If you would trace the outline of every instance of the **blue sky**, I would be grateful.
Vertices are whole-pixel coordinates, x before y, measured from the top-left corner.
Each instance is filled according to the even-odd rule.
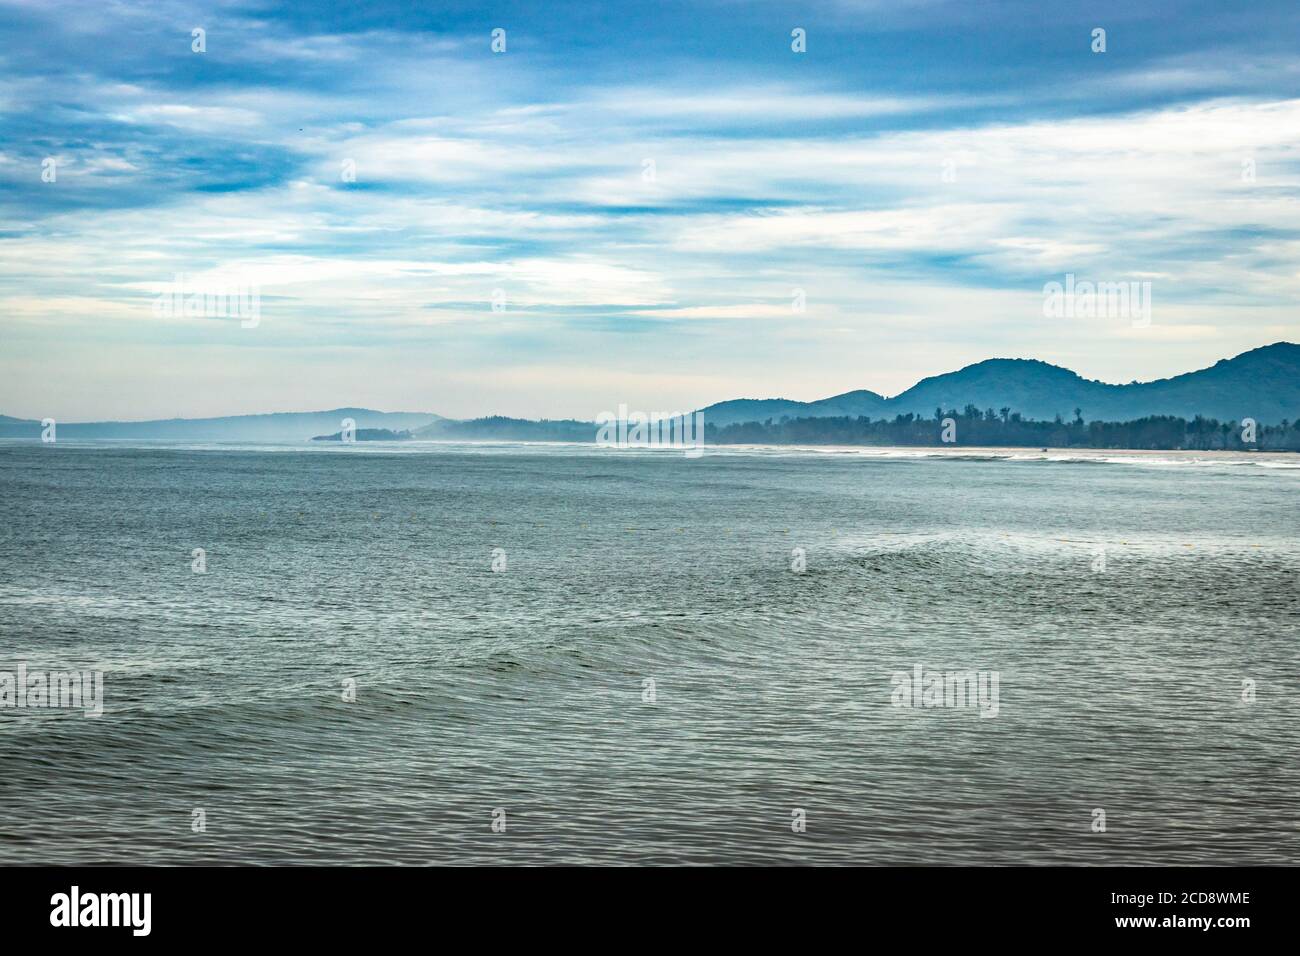
[[[647,410],[694,407],[733,397],[819,398],[859,387],[894,395],[923,377],[993,356],[1042,358],[1107,381],[1161,378],[1300,332],[1300,4],[967,2],[484,4],[65,3],[0,1],[0,413],[65,420],[202,415],[360,405],[395,410],[590,418],[621,403]],[[1152,323],[1043,316],[1043,285],[1069,273],[1098,281],[1151,281]],[[157,315],[156,294],[179,273],[194,287],[256,286],[261,320]],[[792,52],[792,29],[806,30],[806,53]],[[193,28],[206,30],[206,52],[191,51]],[[1106,29],[1106,52],[1091,51],[1095,27]],[[505,53],[490,48],[495,28],[505,29]]]

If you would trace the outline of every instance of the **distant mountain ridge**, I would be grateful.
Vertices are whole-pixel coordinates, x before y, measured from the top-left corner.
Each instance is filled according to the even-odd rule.
[[[877,416],[883,412],[889,400],[874,392],[863,389],[812,402],[802,402],[784,399],[738,399],[717,403],[703,409],[706,421],[721,426],[728,424],[764,420],[768,418],[778,419],[783,416],[798,417]]]
[[[56,437],[60,439],[107,439],[293,442],[308,440],[316,435],[340,431],[344,419],[352,419],[356,428],[402,431],[420,428],[440,420],[440,416],[430,413],[384,412],[361,408],[339,408],[327,411],[276,413],[197,419],[175,419],[127,422],[56,423]],[[41,422],[33,420],[23,420],[0,416],[0,438],[40,438]]]
[[[1071,419],[1078,407],[1085,420],[1127,421],[1154,415],[1170,415],[1191,419],[1198,415],[1229,421],[1250,417],[1263,424],[1300,418],[1300,345],[1281,341],[1222,360],[1211,367],[1151,382],[1116,385],[1086,379],[1063,367],[1032,359],[989,359],[952,372],[926,378],[891,399],[863,389],[809,403],[780,399],[726,401],[702,408],[707,422],[720,426],[767,419],[847,416],[890,417],[911,414],[933,418],[936,409],[960,410],[971,404],[982,410],[1008,408],[1029,420]]]
[[[545,420],[537,421],[496,416],[464,421],[444,419],[414,431],[413,437],[422,440],[462,441],[543,441],[586,442],[595,440],[596,424],[575,420]]]
[[[1077,407],[1085,421],[1125,422],[1153,416],[1175,416],[1190,420],[1199,415],[1225,422],[1254,418],[1260,425],[1300,420],[1300,345],[1282,341],[1221,360],[1211,367],[1151,382],[1116,385],[1085,379],[1069,369],[1034,359],[994,358],[925,379],[891,399],[865,388],[811,402],[782,399],[735,399],[702,408],[707,425],[714,427],[787,418],[868,417],[877,420],[907,414],[933,419],[936,410],[961,411],[970,405],[982,411],[1007,409],[1027,420],[1072,420]],[[57,423],[59,439],[108,439],[298,442],[339,433],[346,418],[357,428],[411,433],[411,438],[427,440],[594,441],[595,423],[570,420],[534,421],[493,416],[469,420],[448,419],[432,413],[384,412],[361,408],[340,408],[326,411],[132,422]],[[0,416],[0,438],[40,439],[41,422]]]

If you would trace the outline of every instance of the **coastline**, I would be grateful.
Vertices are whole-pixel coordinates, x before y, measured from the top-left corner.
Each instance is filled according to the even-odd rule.
[[[1289,451],[1255,451],[1172,449],[1117,449],[1050,447],[1037,449],[1010,446],[937,446],[829,445],[705,445],[707,451],[725,448],[763,450],[796,450],[814,453],[849,453],[869,455],[876,454],[882,457],[932,457],[963,458],[974,457],[1016,460],[1094,460],[1129,459],[1134,461],[1170,459],[1192,463],[1200,461],[1219,463],[1258,463],[1272,461],[1300,466],[1300,453]]]
[[[777,457],[851,456],[872,459],[936,459],[1026,462],[1131,464],[1136,465],[1231,466],[1250,465],[1277,470],[1300,470],[1300,453],[1289,451],[1261,451],[1162,449],[1031,448],[1010,446],[841,445],[705,443],[702,457],[757,455]],[[332,453],[418,454],[442,451],[474,453],[510,452],[542,454],[660,455],[683,456],[684,446],[655,446],[620,448],[603,447],[591,442],[537,441],[497,439],[468,439],[452,441],[437,439],[365,440],[350,443],[305,439],[297,442],[221,441],[170,439],[93,438],[59,440],[58,446],[76,448],[131,448],[185,451],[226,451]],[[0,439],[0,449],[17,449],[41,444],[28,439]]]

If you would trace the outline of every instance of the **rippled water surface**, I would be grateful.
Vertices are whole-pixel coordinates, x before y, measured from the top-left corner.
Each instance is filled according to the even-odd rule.
[[[105,713],[0,708],[0,863],[924,863],[1293,863],[1300,859],[1299,470],[1270,463],[1073,461],[746,451],[704,456],[549,447],[239,448],[0,444],[0,670],[102,669]],[[891,674],[931,669],[997,671],[999,710],[894,707]],[[206,549],[207,573],[192,572],[193,548]],[[1095,808],[1106,811],[1106,833],[1092,832]],[[797,548],[806,552],[806,572],[790,569]],[[791,829],[796,809],[806,813],[806,833]]]

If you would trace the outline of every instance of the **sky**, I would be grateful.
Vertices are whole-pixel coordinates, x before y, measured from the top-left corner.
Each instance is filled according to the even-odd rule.
[[[1294,0],[1249,3],[852,0],[826,2],[454,3],[83,2],[0,0],[0,414],[65,421],[217,415],[357,406],[448,415],[593,418],[604,409],[684,410],[735,397],[817,399],[863,387],[892,396],[923,378],[991,357],[1039,358],[1110,383],[1169,377],[1278,340],[1300,341],[1300,10]],[[1069,274],[1089,281],[1150,283],[1150,319],[1044,315],[1044,286]],[[161,293],[180,276],[185,292],[242,288],[257,295],[257,316],[166,314]]]

